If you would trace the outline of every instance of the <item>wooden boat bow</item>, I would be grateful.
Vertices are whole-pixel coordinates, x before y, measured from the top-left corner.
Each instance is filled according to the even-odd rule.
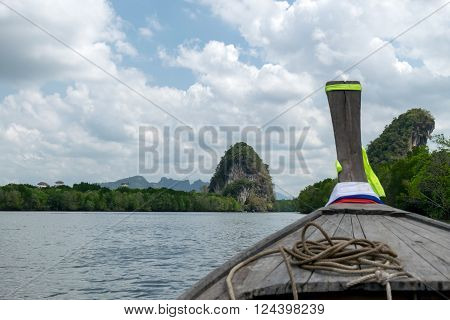
[[[448,298],[450,291],[450,226],[445,223],[377,203],[372,204],[340,203],[321,208],[307,215],[298,221],[267,237],[250,248],[240,253],[212,272],[179,297],[179,299],[230,299],[226,284],[226,277],[234,266],[264,251],[284,247],[290,248],[299,239],[307,222],[313,221],[330,236],[356,238],[385,243],[395,251],[406,272],[412,276],[405,279],[391,279],[389,283],[395,298]],[[362,183],[369,189],[361,149],[360,111],[361,107],[361,84],[356,81],[333,81],[327,83],[326,89],[333,125],[338,161],[343,166],[338,175],[338,183]],[[260,258],[247,264],[237,271],[232,280],[233,289],[237,299],[284,299],[292,297],[292,282],[281,254],[272,254]],[[317,298],[385,298],[384,287],[377,281],[360,283],[350,288],[346,284],[358,279],[359,275],[292,267],[292,276],[300,299]],[[305,235],[307,240],[316,240],[323,238],[323,234],[315,229],[310,229]]]

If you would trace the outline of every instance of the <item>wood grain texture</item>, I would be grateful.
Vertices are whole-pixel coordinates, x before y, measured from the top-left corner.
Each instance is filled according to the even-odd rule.
[[[287,276],[286,269],[283,258],[280,254],[275,254],[256,261],[249,265],[246,269],[250,269],[252,272],[246,276],[241,283],[238,278],[234,280],[236,290],[242,297],[249,298],[259,294],[258,292],[259,288],[270,287],[271,283],[277,283],[277,274],[280,268],[282,271],[283,276]],[[303,227],[285,238],[269,247],[268,249],[277,248],[281,246],[290,247],[297,241],[301,239],[301,234]],[[328,221],[329,217],[321,216],[313,221],[321,225]],[[317,230],[312,228],[307,230],[306,237],[308,240]],[[243,273],[246,271],[242,270],[243,271],[237,273]],[[253,290],[246,290],[250,288]]]
[[[401,226],[401,227],[419,235],[424,238],[431,241],[444,248],[450,250],[450,232],[446,232],[438,228],[430,228],[429,226],[419,223],[408,218],[404,218],[400,217],[394,219],[394,218],[387,216],[387,218],[393,218],[389,220],[397,225]]]
[[[353,237],[355,238],[366,239],[366,237],[364,231],[358,218],[358,215],[354,214],[349,214],[350,218],[351,217],[353,232]]]
[[[317,210],[300,219],[292,224],[265,238],[257,243],[253,246],[236,255],[220,267],[214,270],[205,277],[192,286],[190,289],[177,298],[183,300],[195,299],[201,295],[205,298],[214,299],[214,297],[205,296],[206,292],[204,292],[212,286],[221,286],[218,283],[235,265],[243,261],[261,251],[299,229],[308,222],[317,218],[323,213],[319,210]]]
[[[263,296],[271,295],[292,294],[292,289],[285,263],[281,261],[281,263],[274,270],[269,273],[265,273],[265,276],[260,283],[254,283],[249,287],[240,289],[244,291],[243,296],[248,299]],[[300,293],[304,290],[304,286],[312,276],[313,272],[293,266],[293,271],[296,282],[297,289]],[[336,230],[343,216],[344,215],[335,215],[333,216],[329,216],[325,222],[321,224],[325,231],[332,233]],[[307,239],[316,240],[323,238],[322,234],[316,228],[309,228],[314,232]],[[292,243],[288,245],[288,247],[292,247]]]
[[[306,219],[301,220],[273,235],[237,256],[219,269],[209,275],[209,279],[200,281],[195,288],[180,297],[182,299],[229,299],[224,280],[231,267],[259,251],[280,246],[291,247],[300,237],[304,224],[312,220],[321,225],[329,235],[363,238],[381,241],[390,245],[395,250],[406,269],[414,275],[417,279],[398,279],[391,282],[392,291],[404,292],[409,291],[432,292],[444,298],[442,291],[450,291],[449,269],[450,251],[450,234],[445,225],[433,224],[433,220],[429,219],[422,222],[420,217],[411,217],[410,213],[383,205],[352,205],[345,204],[320,209]],[[254,262],[236,273],[234,281],[238,299],[249,299],[279,296],[289,297],[292,293],[290,281],[285,265],[280,255],[275,254]],[[357,297],[363,297],[364,292],[384,291],[384,287],[375,282],[362,284],[350,289],[345,289],[345,284],[354,277],[326,272],[304,270],[294,265],[293,269],[299,295],[313,293],[353,292]],[[309,229],[306,235],[308,239],[318,240],[324,236],[315,229]]]
[[[315,270],[312,275],[308,282],[305,284],[303,288],[305,292],[316,292],[339,291],[345,290],[345,284],[350,281],[357,278],[357,276],[326,271],[319,270]],[[334,232],[327,231],[330,236],[343,237],[353,237],[353,229],[351,220],[351,216],[348,214],[341,214],[341,218],[335,228]]]
[[[406,245],[412,249],[418,255],[427,261],[447,279],[450,280],[450,250],[424,236],[423,234],[417,233],[407,228],[388,217],[383,218],[387,221],[383,224],[388,228],[396,235],[404,241]],[[450,242],[450,236],[448,240]]]
[[[360,122],[361,114],[361,91],[354,91],[342,90],[340,91],[331,91],[327,92],[327,96],[331,114],[336,146],[337,158],[342,166],[342,170],[338,175],[339,182],[350,182],[352,181],[367,182],[367,180],[363,165],[363,160],[361,150],[361,126]],[[339,84],[360,83],[356,81],[333,81],[326,84]]]
[[[441,239],[444,238],[444,239],[448,237],[450,230],[443,229],[440,225],[433,225],[428,223],[428,221],[421,222],[421,221],[415,219],[411,219],[410,215],[407,215],[403,217],[399,217],[399,223],[403,222],[402,221],[407,223],[412,226],[415,226],[415,229],[419,232],[425,232],[434,234],[437,237]]]
[[[416,279],[393,280],[391,284],[393,290],[450,290],[450,284],[447,278],[442,275],[431,263],[419,255],[411,247],[407,240],[403,239],[391,231],[393,229],[383,216],[375,215],[358,215],[367,239],[381,241],[388,244],[398,255],[398,257],[404,265],[406,271],[410,272]]]

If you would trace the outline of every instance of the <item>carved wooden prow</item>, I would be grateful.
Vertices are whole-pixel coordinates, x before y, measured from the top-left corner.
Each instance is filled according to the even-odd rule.
[[[342,166],[342,170],[338,175],[338,182],[367,182],[367,178],[364,170],[361,146],[361,127],[360,123],[361,107],[361,84],[357,81],[331,81],[326,83],[326,91],[332,119],[338,160]]]

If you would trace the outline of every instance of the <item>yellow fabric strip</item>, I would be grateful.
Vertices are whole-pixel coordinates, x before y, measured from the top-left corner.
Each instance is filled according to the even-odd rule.
[[[381,197],[386,197],[385,192],[378,178],[372,169],[369,162],[368,157],[366,153],[366,151],[363,146],[362,148],[362,152],[364,167],[365,172],[369,183],[376,194]]]
[[[366,153],[366,151],[363,146],[362,148],[362,152],[363,162],[364,168],[368,182],[376,194],[381,197],[386,197],[385,192],[378,178],[371,167]],[[338,173],[342,171],[342,167],[339,161],[337,160],[335,161],[336,169]]]
[[[361,91],[362,89],[361,84],[329,84],[331,85],[326,85],[325,90],[326,92],[333,91],[343,91],[347,90],[354,91]]]
[[[339,174],[342,170],[343,169],[342,166],[338,160],[337,159],[335,163],[337,172]]]

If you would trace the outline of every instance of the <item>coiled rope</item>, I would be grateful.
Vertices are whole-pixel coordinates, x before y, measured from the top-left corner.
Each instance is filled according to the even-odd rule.
[[[304,227],[301,234],[301,240],[297,241],[292,248],[281,247],[264,251],[257,254],[238,264],[231,269],[226,279],[227,288],[230,299],[235,300],[236,298],[232,281],[234,275],[238,270],[261,257],[277,253],[281,254],[286,265],[290,280],[294,299],[298,301],[298,293],[292,267],[296,265],[304,269],[311,270],[323,270],[346,274],[356,274],[363,275],[359,278],[349,282],[345,285],[348,287],[365,282],[375,281],[385,286],[388,300],[392,299],[391,289],[389,281],[401,277],[412,277],[411,274],[405,271],[395,252],[386,244],[382,242],[363,239],[358,239],[346,237],[331,237],[318,225],[313,222],[309,222]],[[316,241],[306,240],[305,235],[309,227],[315,227],[321,232],[324,238]]]

